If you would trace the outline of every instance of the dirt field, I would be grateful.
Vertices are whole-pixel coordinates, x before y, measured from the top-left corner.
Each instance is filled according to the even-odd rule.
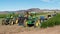
[[[15,26],[11,25],[13,26],[0,26],[0,34],[60,34],[60,26],[58,26],[47,28],[43,29],[39,28],[32,28],[34,27],[29,28],[25,27],[25,28],[21,26],[17,26],[13,25]]]

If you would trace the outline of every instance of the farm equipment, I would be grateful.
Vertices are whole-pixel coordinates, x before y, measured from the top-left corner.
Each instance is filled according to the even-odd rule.
[[[9,20],[10,19],[6,20],[8,19],[4,19],[3,21],[2,19],[2,25],[8,25],[9,23],[8,24]]]
[[[10,23],[10,25],[14,24],[13,18],[8,18],[10,17],[6,18],[2,20],[2,25],[9,25]]]
[[[18,18],[6,18],[2,20],[2,25],[13,25],[18,23]]]
[[[25,26],[31,27],[34,26],[39,26],[37,25],[41,23],[39,22],[37,17],[36,19],[36,13],[34,12],[27,12],[27,18],[28,18],[25,22]]]
[[[7,17],[2,20],[2,25],[13,25],[18,23],[18,18],[14,17],[14,14],[9,14],[10,17]]]
[[[23,26],[29,26],[30,28],[31,26],[39,26],[38,24],[40,24],[40,22],[39,22],[40,20],[38,19],[38,17],[36,18],[36,13],[35,12],[26,12],[26,14],[25,15],[22,15],[20,14],[20,16],[16,18],[16,17],[14,17],[14,15],[13,16],[10,15],[12,17],[6,18],[4,20],[2,20],[2,25],[14,25],[15,24],[23,25]],[[13,17],[13,18],[12,18]]]

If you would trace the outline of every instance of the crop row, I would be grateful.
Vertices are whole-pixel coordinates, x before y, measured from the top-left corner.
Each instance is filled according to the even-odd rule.
[[[56,25],[60,25],[60,14],[57,14],[57,15],[51,18],[45,22],[42,22],[41,25],[42,28],[52,27]]]

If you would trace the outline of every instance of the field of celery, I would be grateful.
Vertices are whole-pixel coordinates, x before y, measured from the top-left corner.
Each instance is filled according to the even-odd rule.
[[[60,25],[60,14],[57,14],[57,15],[51,18],[45,22],[41,23],[41,28],[53,27],[53,26]]]

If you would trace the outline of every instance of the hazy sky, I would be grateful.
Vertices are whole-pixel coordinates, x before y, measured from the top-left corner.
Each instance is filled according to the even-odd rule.
[[[10,10],[8,11],[18,10],[25,9],[34,8],[47,9],[60,9],[60,0],[0,0],[0,11],[5,11],[3,10],[7,11]]]

